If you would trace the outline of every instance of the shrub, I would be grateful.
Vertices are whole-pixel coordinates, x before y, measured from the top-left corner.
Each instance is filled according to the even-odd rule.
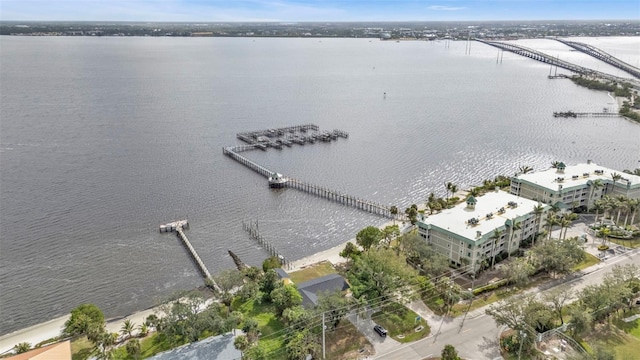
[[[499,288],[508,284],[508,280],[506,279],[502,279],[493,283],[474,289],[473,292],[474,295],[478,295],[487,292],[495,290]]]

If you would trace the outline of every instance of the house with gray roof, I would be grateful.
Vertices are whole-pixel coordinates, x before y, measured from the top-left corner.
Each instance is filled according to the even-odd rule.
[[[297,285],[298,290],[302,296],[303,301],[302,305],[306,307],[312,307],[317,305],[318,297],[321,293],[341,292],[350,289],[349,285],[341,275],[337,274],[331,274],[314,279],[298,284]]]
[[[213,336],[200,341],[184,345],[180,347],[163,352],[148,359],[155,360],[174,360],[178,359],[183,360],[238,360],[242,358],[242,353],[234,347],[234,336],[231,332],[223,335]]]

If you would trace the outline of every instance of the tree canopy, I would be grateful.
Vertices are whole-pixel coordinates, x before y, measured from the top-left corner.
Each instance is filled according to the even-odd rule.
[[[71,317],[65,322],[65,326],[63,331],[66,336],[76,336],[87,335],[91,328],[103,328],[105,323],[103,311],[97,306],[93,304],[82,304],[75,308],[71,312]]]
[[[357,232],[356,239],[357,244],[361,246],[365,251],[370,249],[373,246],[378,244],[382,238],[382,233],[379,228],[373,226],[369,226]]]

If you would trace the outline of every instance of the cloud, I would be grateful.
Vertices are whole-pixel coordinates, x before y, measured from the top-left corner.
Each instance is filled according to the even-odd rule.
[[[439,5],[433,5],[429,7],[430,10],[443,11],[454,11],[463,10],[467,8],[465,7],[455,7]]]

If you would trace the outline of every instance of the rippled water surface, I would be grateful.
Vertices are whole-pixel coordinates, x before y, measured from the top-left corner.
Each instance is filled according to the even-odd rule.
[[[350,139],[247,154],[247,156],[279,172],[375,201],[403,208],[425,200],[429,192],[443,193],[443,182],[451,181],[465,187],[498,174],[510,175],[522,164],[545,169],[553,159],[573,163],[589,160],[617,169],[637,167],[640,156],[640,125],[621,119],[555,119],[552,111],[597,111],[614,105],[608,94],[579,88],[567,80],[547,80],[549,66],[506,53],[501,64],[496,64],[497,49],[475,43],[467,56],[464,42],[386,42],[364,39],[138,38],[36,38],[0,37],[0,167],[0,314],[0,334],[65,314],[81,302],[97,303],[109,316],[123,315],[151,305],[172,292],[201,285],[202,279],[176,237],[157,232],[160,223],[186,218],[192,223],[187,236],[212,272],[234,266],[226,251],[230,248],[248,263],[259,265],[267,254],[243,233],[241,220],[259,220],[261,232],[292,260],[334,246],[354,236],[359,229],[384,219],[292,190],[269,191],[265,179],[221,154],[223,146],[237,143],[236,132],[314,122],[326,130],[337,128],[350,132]],[[637,61],[639,38],[617,38],[601,43],[626,61]],[[571,57],[578,56],[557,43],[534,40],[525,46],[564,51]]]

